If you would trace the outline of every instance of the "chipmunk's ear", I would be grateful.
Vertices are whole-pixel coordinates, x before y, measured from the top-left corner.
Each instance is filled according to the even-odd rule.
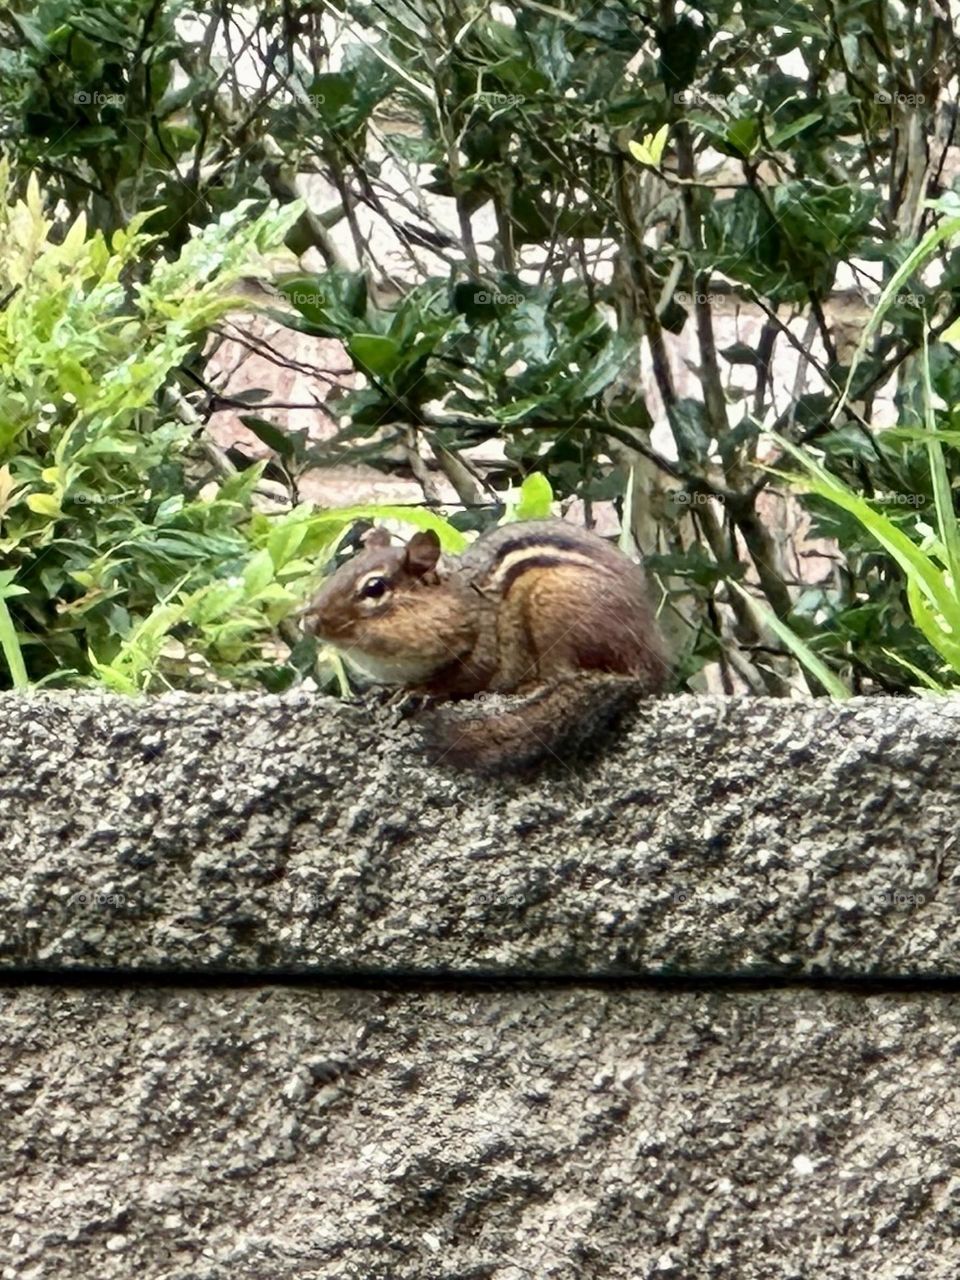
[[[404,568],[411,576],[422,577],[434,569],[440,557],[441,549],[439,538],[433,530],[416,532],[407,544],[404,559]]]
[[[365,549],[380,548],[390,547],[391,537],[388,531],[384,527],[377,526],[368,531],[363,537],[363,545]]]

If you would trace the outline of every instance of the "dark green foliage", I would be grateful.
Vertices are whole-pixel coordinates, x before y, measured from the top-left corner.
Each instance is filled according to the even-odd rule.
[[[817,533],[837,541],[836,569],[819,584],[794,580],[758,496],[783,482],[756,466],[771,456],[767,427],[817,453],[828,469],[920,543],[931,520],[933,488],[926,444],[871,431],[876,392],[897,372],[900,421],[920,422],[918,357],[927,332],[937,427],[957,431],[960,376],[956,352],[935,337],[960,310],[960,267],[946,237],[931,272],[910,274],[861,352],[847,403],[840,404],[854,345],[835,308],[835,291],[855,279],[868,297],[858,321],[937,215],[921,201],[942,191],[940,160],[957,36],[939,6],[827,2],[756,10],[721,0],[679,12],[675,6],[611,3],[470,10],[446,1],[423,12],[397,0],[343,5],[353,27],[331,59],[327,7],[267,0],[252,13],[231,5],[193,11],[174,0],[19,1],[0,15],[0,118],[21,193],[28,170],[39,170],[48,193],[110,235],[142,210],[160,207],[129,279],[146,278],[158,257],[176,258],[191,232],[247,199],[291,201],[297,172],[320,172],[338,196],[330,209],[298,214],[285,233],[292,249],[319,251],[325,267],[280,280],[287,324],[342,342],[360,380],[328,403],[341,431],[323,446],[284,432],[253,402],[246,422],[275,452],[292,490],[307,467],[346,458],[389,469],[411,441],[452,459],[494,440],[502,449],[478,490],[478,502],[538,471],[561,499],[621,499],[629,476],[648,491],[641,539],[669,602],[682,612],[687,670],[738,649],[757,686],[782,691],[793,659],[773,657],[728,583],[758,583],[769,604],[853,687],[905,690],[914,678],[892,653],[933,674],[938,660],[910,619],[902,572],[855,517],[814,496],[805,499]],[[152,514],[135,569],[155,595],[189,562],[179,528],[159,534]],[[697,389],[677,388],[680,363],[662,337],[696,331]],[[745,303],[766,320],[758,340],[718,338],[726,315]],[[190,481],[164,451],[151,464],[151,490],[172,496]],[[795,341],[806,377],[794,388],[771,384],[774,357]],[[637,162],[628,144],[665,133],[660,171]],[[405,259],[388,270],[370,244],[361,212]],[[640,375],[641,351],[653,352],[657,401]],[[944,445],[949,484],[960,482],[960,459],[953,441]],[[246,31],[247,84],[237,73],[239,32]],[[456,521],[469,528],[492,515],[469,507]],[[228,537],[220,527],[191,528],[191,539]],[[36,578],[52,599],[65,588]]]

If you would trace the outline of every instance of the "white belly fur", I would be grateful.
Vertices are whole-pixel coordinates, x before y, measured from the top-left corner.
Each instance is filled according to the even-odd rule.
[[[374,682],[389,685],[415,685],[426,680],[432,672],[430,665],[416,659],[406,660],[376,657],[356,649],[343,649],[342,654],[349,665]]]

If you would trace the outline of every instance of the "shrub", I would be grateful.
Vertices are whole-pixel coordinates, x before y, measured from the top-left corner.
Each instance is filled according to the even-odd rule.
[[[145,228],[150,215],[139,215],[107,242],[100,232],[88,236],[82,213],[65,230],[46,212],[38,183],[31,177],[23,200],[0,204],[0,608],[4,682],[98,680],[130,692],[158,678],[187,683],[218,676],[241,680],[271,667],[262,651],[276,624],[299,600],[290,585],[312,567],[292,552],[307,542],[306,535],[285,535],[256,514],[252,500],[260,469],[216,475],[177,383],[176,370],[201,341],[208,325],[238,303],[229,290],[240,276],[264,271],[263,252],[276,245],[299,210],[296,205],[255,216],[242,204],[187,242],[178,257],[141,272],[137,264],[153,238]],[[8,188],[6,167],[0,173],[0,191]]]

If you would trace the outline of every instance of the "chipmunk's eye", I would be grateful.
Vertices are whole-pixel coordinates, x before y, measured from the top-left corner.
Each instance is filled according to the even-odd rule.
[[[373,577],[366,580],[359,589],[358,594],[360,599],[376,600],[382,598],[386,593],[388,589],[388,583],[386,579],[381,577]]]

